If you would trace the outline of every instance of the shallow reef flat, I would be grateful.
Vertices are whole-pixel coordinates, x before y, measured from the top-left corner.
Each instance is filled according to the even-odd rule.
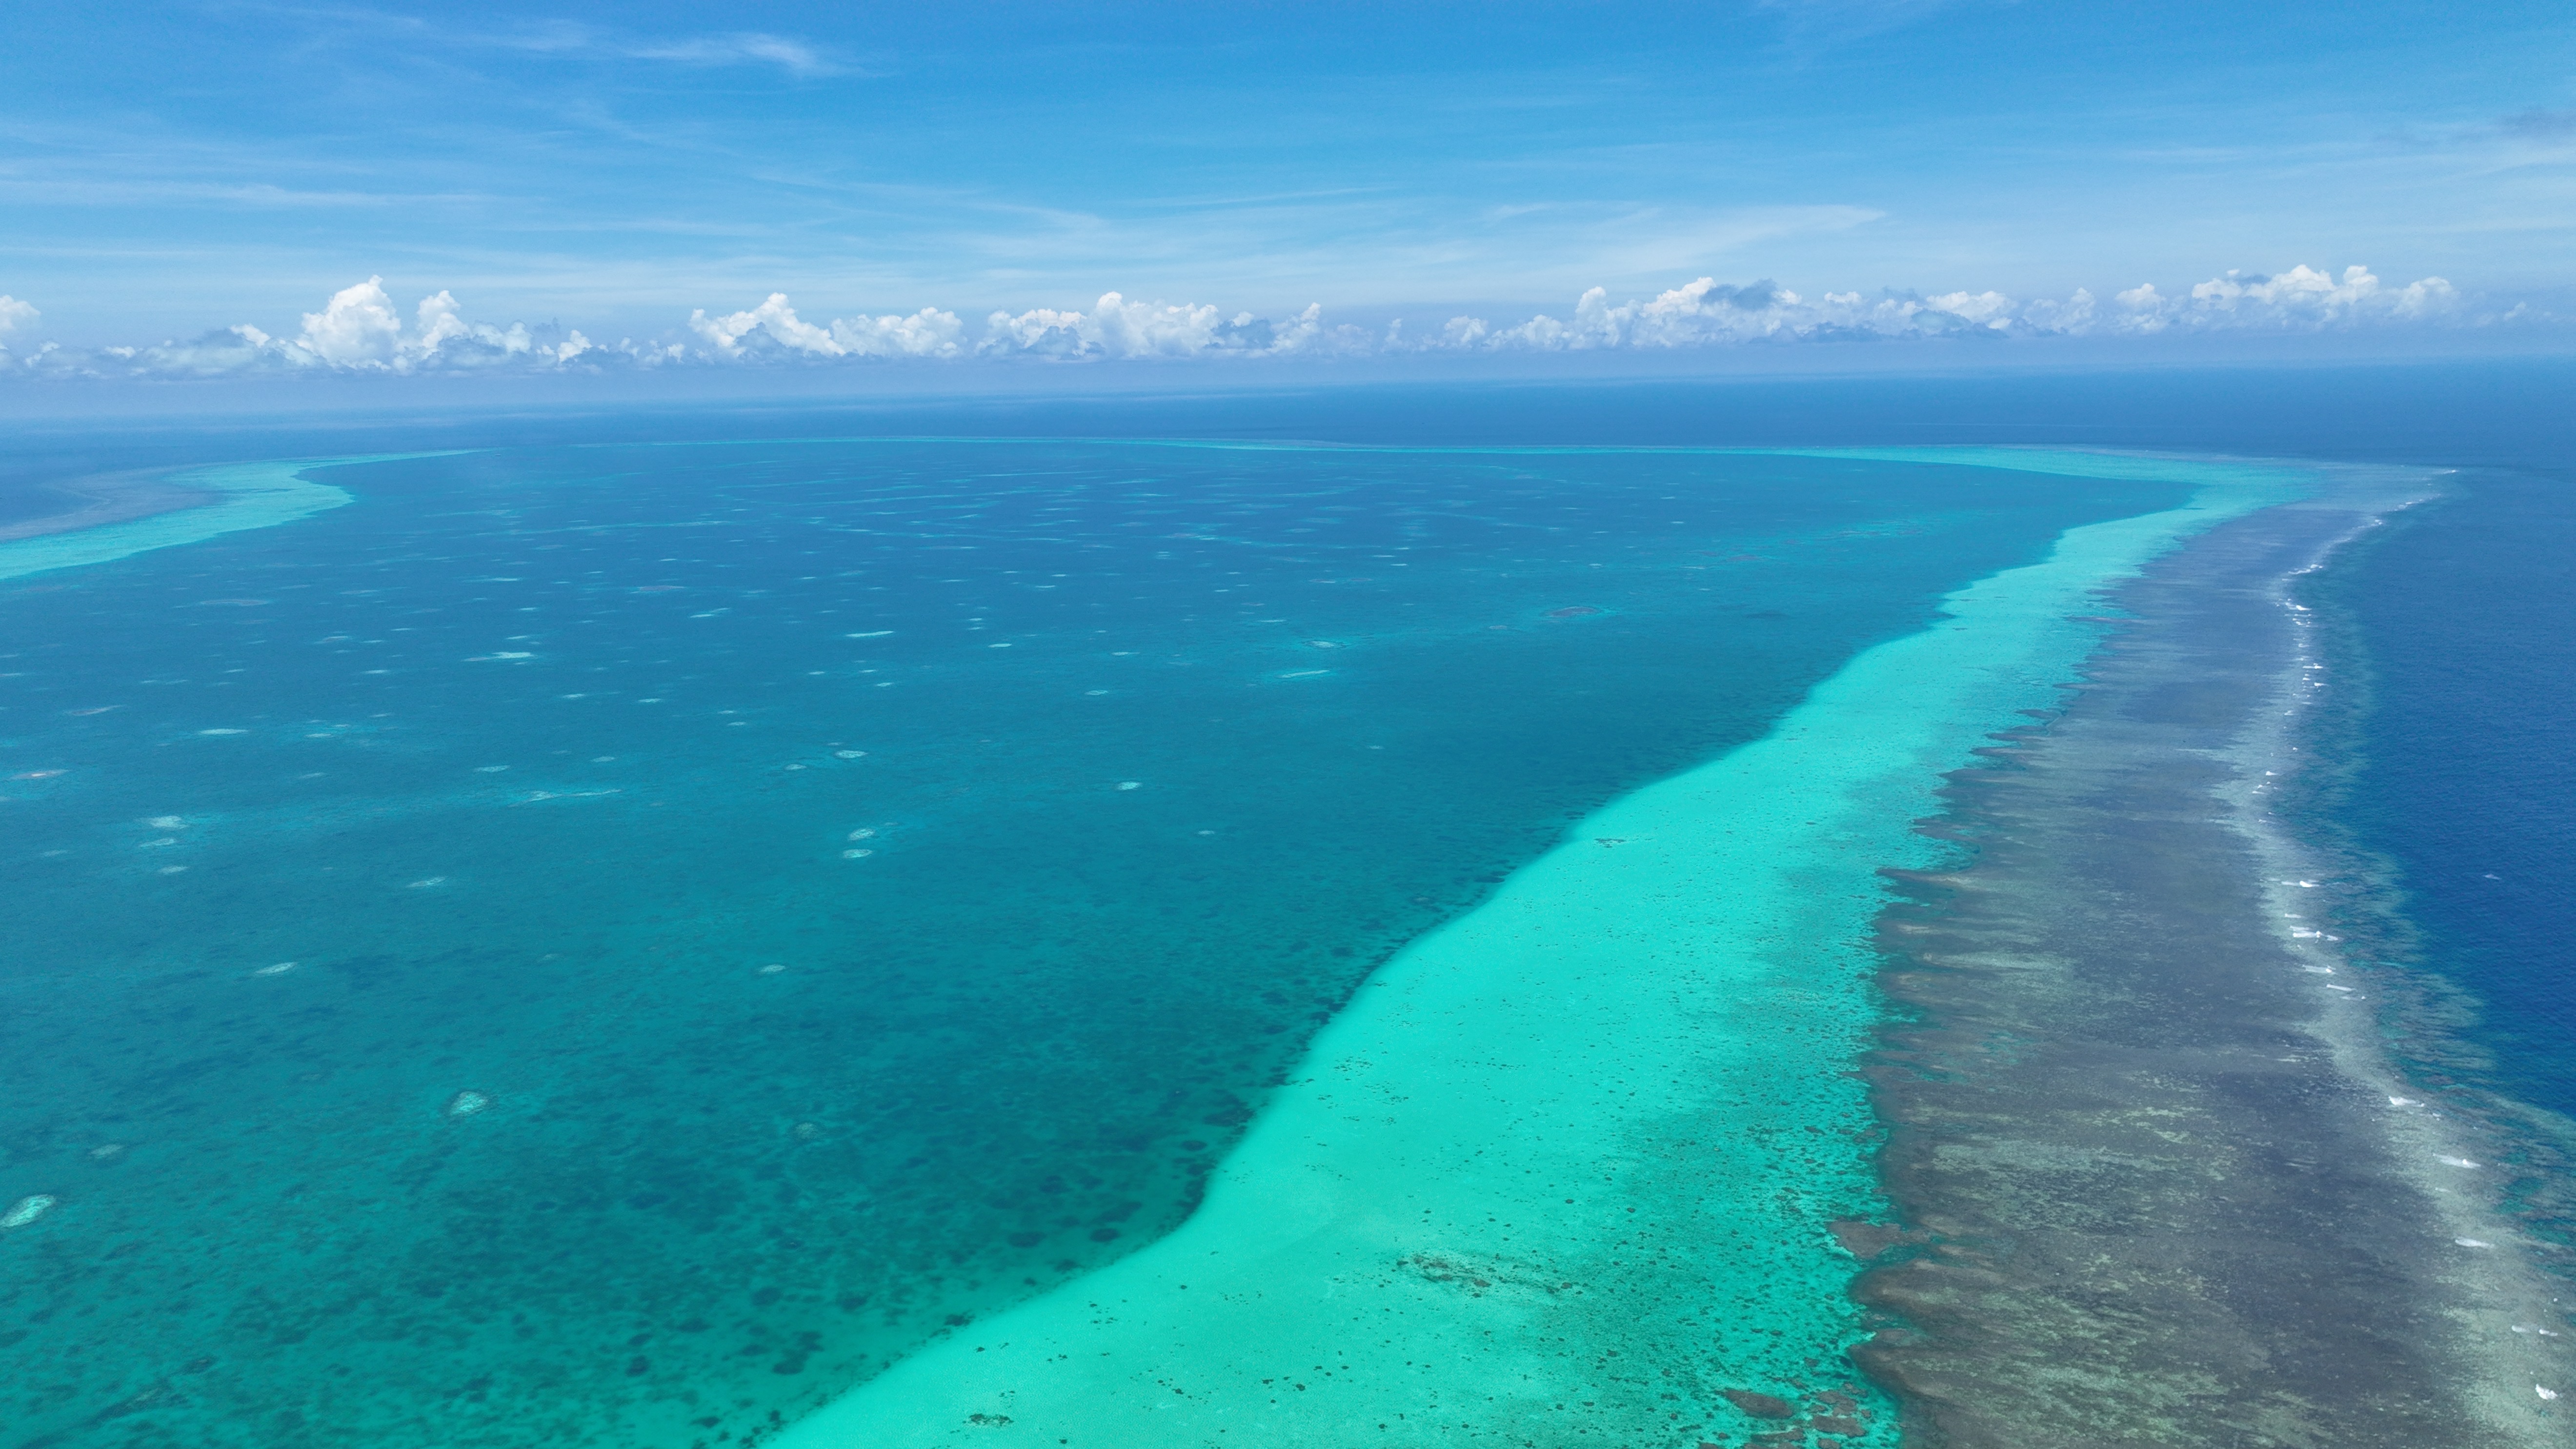
[[[2188,507],[2069,530],[2046,561],[1997,573],[1950,595],[1932,627],[1861,652],[1758,740],[1600,809],[1476,910],[1406,948],[1337,1017],[1214,1177],[1203,1209],[1167,1239],[927,1348],[774,1440],[790,1449],[877,1449],[944,1444],[1115,1446],[1374,1443],[1894,1445],[1899,1437],[1886,1399],[1853,1378],[1847,1350],[1874,1326],[1846,1290],[1858,1263],[1835,1236],[1881,1213],[1868,1153],[1875,1134],[1854,1065],[1880,1015],[1868,934],[1889,899],[1882,866],[1937,867],[1956,850],[1911,828],[1938,807],[1941,778],[2024,712],[2046,705],[2100,636],[2093,597],[2187,535],[2307,486],[2297,470],[2176,461],[1926,449],[1903,458],[2057,472],[2158,469],[2204,483]]]
[[[175,486],[151,469],[132,472],[103,474],[55,484],[44,491],[62,502],[55,511],[0,522],[0,543],[74,532],[222,502],[222,495],[213,491]]]
[[[2319,904],[2330,873],[2272,818],[2271,800],[2299,764],[2298,725],[2323,669],[2291,583],[2379,517],[2430,492],[2427,476],[2352,470],[2311,499],[2228,522],[2157,562],[2114,597],[2127,622],[2092,662],[2062,715],[1994,741],[1987,765],[1952,776],[1945,813],[1924,828],[1974,846],[1973,864],[1900,879],[1915,896],[1881,922],[1887,991],[1901,1011],[1869,1070],[1876,1102],[1892,1128],[1884,1177],[1904,1227],[1853,1238],[1884,1255],[1859,1288],[1863,1300],[1904,1320],[1857,1354],[1903,1400],[1909,1446],[2302,1447],[2576,1443],[2565,1405],[2576,1364],[2545,1328],[2563,1320],[2519,1235],[2487,1216],[2487,1178],[2453,1121],[2408,1094],[2381,1059],[2371,1000],[2393,985],[2343,960]]]
[[[120,480],[115,487],[99,489],[85,508],[0,531],[0,580],[104,562],[235,532],[286,523],[351,501],[346,490],[304,478],[302,473],[336,464],[375,461],[367,456],[213,465]]]

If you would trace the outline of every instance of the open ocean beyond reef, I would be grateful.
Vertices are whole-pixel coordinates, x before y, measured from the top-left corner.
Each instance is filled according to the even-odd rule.
[[[1765,738],[1856,658],[1931,629],[1953,595],[2048,560],[2068,532],[2184,509],[2198,476],[1676,446],[1964,440],[1897,417],[1876,437],[1848,421],[1884,384],[1779,384],[1774,412],[1665,384],[1598,407],[1575,389],[1531,389],[1523,407],[1435,396],[1412,423],[1359,395],[1050,411],[699,419],[689,437],[610,414],[523,430],[48,433],[0,461],[0,522],[43,512],[48,476],[299,459],[302,479],[347,494],[296,518],[0,582],[0,1150],[0,1390],[0,1449],[291,1449],[752,1444],[925,1348],[1173,1234],[1317,1037],[1396,951],[1534,881],[1577,820]],[[2576,517],[2563,438],[2343,429],[2198,406],[2180,381],[2161,398],[2019,392],[1976,439],[2466,466],[2308,589],[2369,677],[2321,741],[2345,767],[2320,823],[2378,864],[2393,960],[2443,991],[2398,1055],[2511,1102],[2543,1134],[2576,1108],[2569,916],[2576,880]],[[1876,1023],[1857,934],[1816,947],[1812,1019],[1784,1016],[1776,1070],[1833,1087],[1736,1104],[1782,1143],[1757,1183],[1810,1245],[1737,1282],[1712,1271],[1704,1316],[1657,1333],[1707,1333],[1709,1434],[1759,1431],[1721,1391],[1814,1396],[1860,1446],[1897,1442],[1885,1401],[1831,1360],[1869,1329],[1824,1223],[1876,1212],[1866,1092],[1842,1074]],[[1865,927],[1883,846],[1856,834],[1849,911]],[[0,574],[65,546],[43,538],[0,546]],[[1505,1272],[1426,1259],[1424,1279]]]

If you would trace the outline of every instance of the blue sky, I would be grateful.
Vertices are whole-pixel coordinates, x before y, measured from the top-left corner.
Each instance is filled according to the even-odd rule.
[[[1095,356],[1720,346],[1830,337],[2263,332],[2529,331],[2576,309],[2576,30],[2563,3],[2309,7],[1804,0],[1703,4],[364,5],[11,3],[0,26],[0,335],[21,370],[150,371]]]

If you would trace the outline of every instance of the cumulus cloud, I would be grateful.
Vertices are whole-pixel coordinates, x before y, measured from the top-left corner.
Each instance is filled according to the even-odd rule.
[[[1086,309],[992,311],[977,329],[941,307],[807,322],[782,291],[742,311],[691,311],[684,327],[658,338],[597,344],[576,329],[471,320],[449,290],[422,297],[407,320],[377,276],[339,290],[284,338],[247,323],[155,346],[66,349],[50,345],[20,357],[0,349],[0,365],[12,372],[181,378],[263,373],[392,374],[701,367],[926,364],[980,360],[1046,364],[1602,351],[1651,352],[1726,346],[1917,340],[2353,332],[2370,329],[2516,325],[2545,320],[2526,309],[2475,305],[2440,276],[2394,287],[2359,265],[2334,273],[2299,264],[2279,273],[2230,272],[2169,292],[2151,281],[2107,293],[2021,299],[1997,290],[1796,292],[1765,279],[1729,284],[1705,276],[1647,297],[1613,302],[1605,287],[1586,289],[1563,315],[1542,312],[1517,321],[1458,315],[1439,327],[1408,332],[1402,319],[1377,332],[1327,321],[1319,304],[1276,318],[1194,302],[1134,301],[1110,291]],[[0,337],[37,320],[31,305],[0,295]]]
[[[403,325],[378,276],[335,293],[322,312],[303,314],[303,331],[293,344],[326,364],[347,367],[385,366],[395,360]]]
[[[1036,309],[1015,315],[997,310],[987,318],[985,337],[976,350],[983,355],[1054,358],[1173,359],[1215,355],[1260,356],[1312,355],[1366,350],[1368,335],[1354,327],[1325,328],[1319,303],[1279,322],[1242,311],[1227,319],[1215,305],[1129,302],[1118,292],[1104,294],[1089,312]]]
[[[282,345],[245,323],[228,330],[255,350],[272,349],[287,364],[356,371],[383,370],[406,372],[430,367],[467,368],[515,360],[560,364],[591,350],[592,344],[576,330],[557,343],[541,345],[527,324],[515,322],[506,328],[465,319],[455,298],[445,289],[418,302],[408,331],[378,276],[335,293],[321,312],[303,314],[301,334]]]
[[[1279,322],[1242,312],[1226,318],[1215,305],[1131,302],[1111,291],[1087,311],[1038,308],[1016,314],[996,310],[986,319],[982,336],[970,344],[957,314],[927,306],[912,314],[836,319],[826,326],[802,321],[785,293],[772,293],[757,307],[720,316],[694,310],[687,326],[707,345],[706,356],[719,360],[783,360],[852,357],[888,358],[1023,357],[1046,359],[1186,359],[1219,354],[1280,356],[1364,345],[1365,337],[1356,328],[1325,329],[1318,304]]]
[[[2457,296],[2449,282],[2432,276],[2391,291],[2363,266],[2348,266],[2339,279],[2300,264],[2277,276],[2245,276],[2235,272],[2193,286],[2185,318],[2248,315],[2260,325],[2324,325],[2365,314],[2412,320],[2449,308]]]
[[[945,358],[962,354],[963,323],[955,314],[926,306],[913,314],[837,319],[824,327],[802,321],[784,293],[772,293],[758,307],[713,318],[702,310],[692,311],[688,327],[712,348],[715,356],[729,360],[764,356]]]
[[[955,357],[964,353],[962,321],[953,313],[926,306],[912,314],[838,319],[832,323],[832,336],[847,355],[870,357]]]
[[[2139,336],[2171,332],[2324,332],[2376,325],[2426,324],[2461,319],[2463,298],[2445,278],[2429,277],[2392,289],[2362,266],[2348,266],[2339,277],[2300,264],[2276,276],[2231,272],[2192,286],[2185,295],[2166,296],[2152,282],[2116,292],[2107,307],[2084,288],[2063,299],[2021,300],[1994,290],[1935,294],[1827,292],[1812,300],[1763,280],[1732,288],[1705,277],[1654,297],[1612,305],[1598,286],[1582,294],[1567,318],[1541,314],[1517,325],[1499,325],[1474,317],[1453,318],[1438,338],[1412,345],[1419,351],[1650,349],[1761,341],[1796,342],[1942,337]]]
[[[512,367],[554,369],[604,350],[580,333],[514,322],[506,327],[466,319],[456,298],[444,289],[419,301],[408,326],[378,276],[332,293],[320,311],[301,314],[301,328],[293,337],[277,337],[249,322],[151,346],[111,346],[88,351],[57,349],[26,360],[26,367],[50,373],[181,378],[266,373],[407,373]],[[627,356],[644,351],[624,343]]]
[[[702,309],[691,312],[690,329],[708,342],[721,355],[729,357],[742,355],[746,338],[765,339],[780,349],[820,356],[840,356],[843,350],[826,329],[801,321],[784,293],[772,293],[759,307],[712,319]]]
[[[1424,350],[1667,348],[1767,338],[1782,334],[1801,299],[1766,280],[1730,287],[1705,277],[1647,300],[1610,304],[1604,288],[1594,287],[1581,294],[1568,320],[1541,313],[1517,325],[1497,326],[1477,317],[1453,317],[1437,340],[1423,343]]]

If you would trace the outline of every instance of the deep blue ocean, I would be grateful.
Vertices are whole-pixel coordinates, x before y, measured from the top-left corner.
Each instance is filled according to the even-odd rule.
[[[2567,365],[1279,391],[1176,398],[1026,398],[735,411],[606,408],[26,426],[0,455],[0,520],[44,511],[49,478],[236,459],[474,449],[316,472],[355,501],[301,521],[0,586],[0,1036],[18,1086],[0,1099],[0,1203],[41,1192],[58,1205],[0,1241],[0,1446],[692,1444],[744,1441],[921,1342],[1167,1231],[1318,1023],[1394,948],[1459,911],[1599,803],[1749,739],[1860,647],[1919,628],[1944,590],[2040,556],[2063,528],[2174,504],[2172,486],[1674,448],[1896,442],[2045,442],[2462,465],[2458,488],[2340,563],[2329,591],[2371,664],[2369,706],[2338,737],[2353,770],[2340,825],[2394,868],[2423,968],[2459,986],[2490,1084],[2545,1109],[2576,1110],[2569,914],[2576,897],[2576,572]]]
[[[2576,1118],[2576,804],[2576,491],[2563,471],[2487,469],[2461,477],[2448,496],[2409,514],[2358,550],[2323,594],[2349,614],[2370,675],[2345,825],[2396,866],[2403,915],[2420,933],[2419,959],[2468,991],[2475,1023],[2467,1034],[2487,1058],[2472,1075],[2524,1103]]]

